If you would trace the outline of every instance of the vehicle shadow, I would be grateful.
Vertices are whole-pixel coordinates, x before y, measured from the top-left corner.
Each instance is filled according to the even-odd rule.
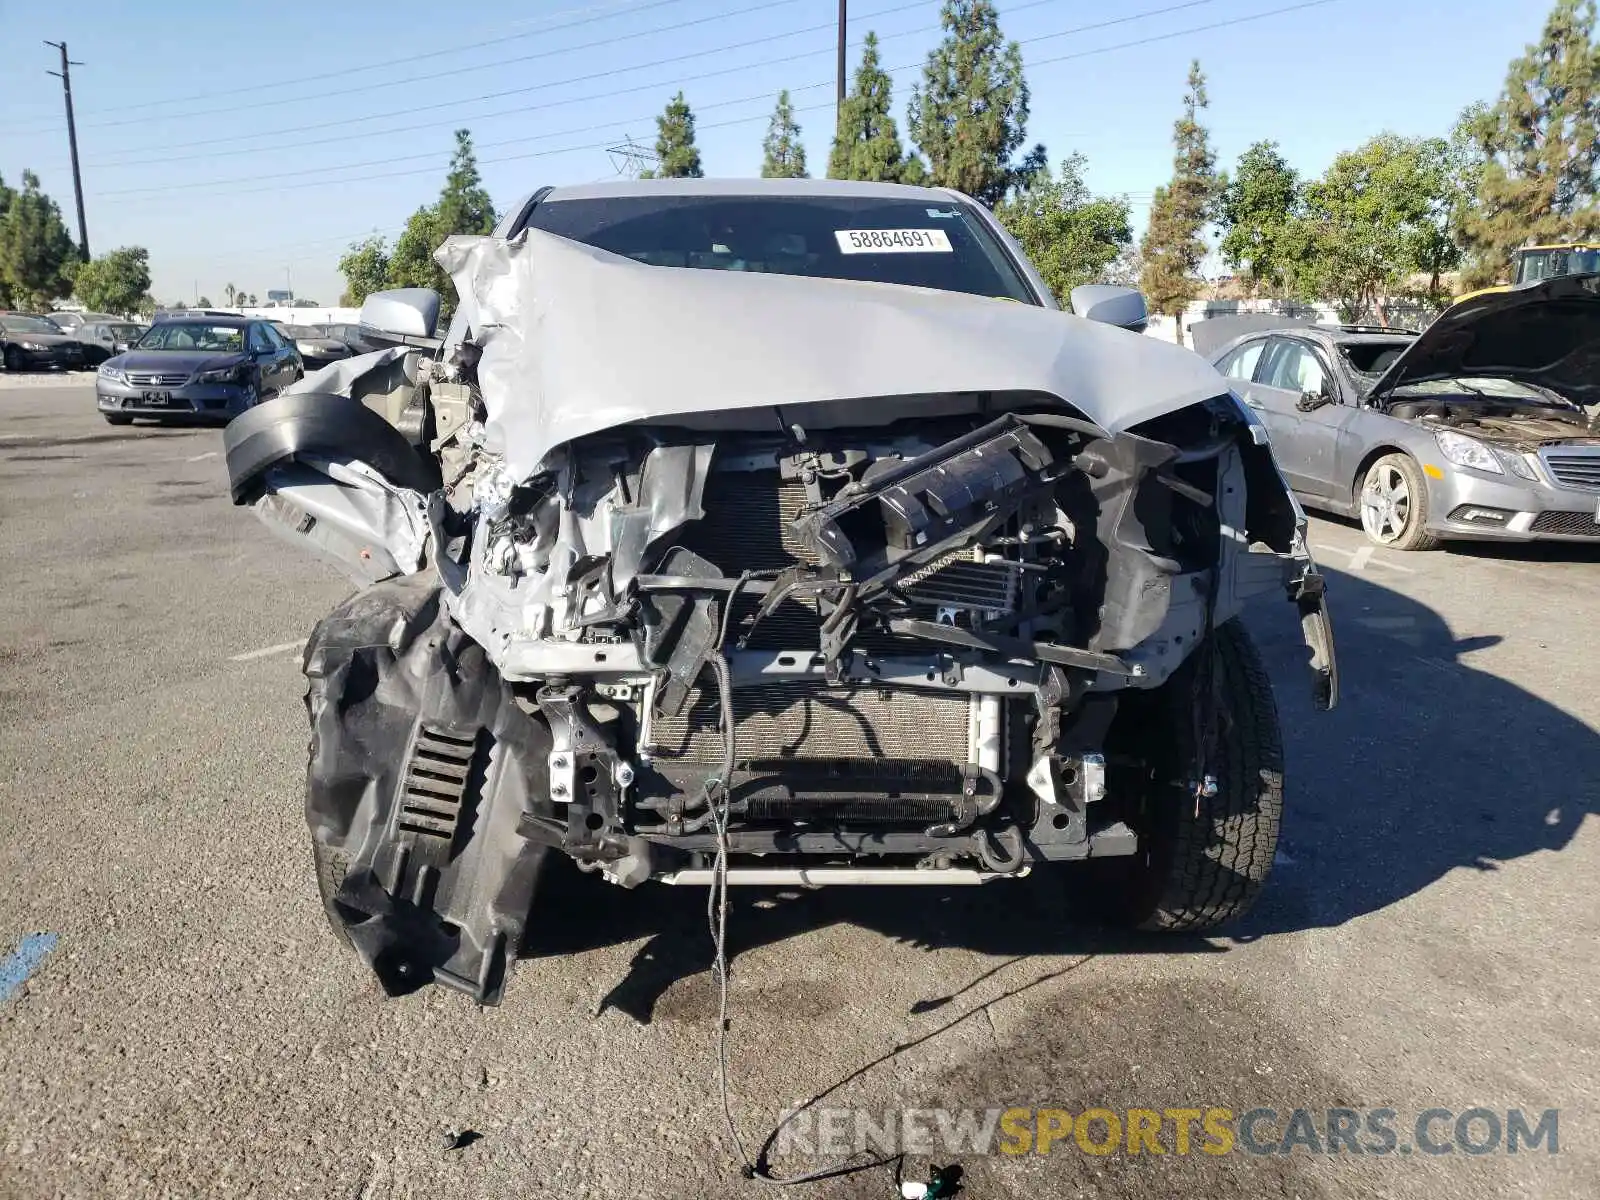
[[[1288,795],[1278,866],[1257,907],[1227,933],[1239,938],[1337,925],[1412,896],[1456,868],[1488,872],[1527,854],[1564,849],[1588,813],[1600,813],[1600,732],[1546,700],[1463,660],[1464,654],[1502,640],[1498,637],[1458,639],[1434,610],[1359,575],[1329,570],[1329,592],[1334,614],[1343,695],[1340,706],[1330,714],[1316,714],[1294,668],[1304,655],[1291,614],[1266,609],[1251,626],[1273,676],[1285,736]]]
[[[1600,734],[1547,701],[1460,660],[1499,638],[1457,639],[1438,613],[1363,576],[1328,570],[1343,688],[1342,704],[1332,713],[1315,712],[1298,623],[1291,607],[1272,600],[1253,608],[1247,619],[1273,678],[1284,729],[1288,799],[1278,865],[1256,909],[1212,938],[1129,934],[1102,926],[1069,900],[1068,867],[1037,870],[1027,880],[945,891],[925,888],[826,889],[810,892],[734,889],[728,944],[733,954],[838,923],[858,925],[923,951],[963,948],[998,957],[1226,952],[1230,943],[1339,924],[1406,899],[1457,868],[1485,871],[1532,852],[1564,848],[1588,813],[1600,813]],[[578,874],[562,858],[542,883],[524,956],[560,955],[645,939],[603,1002],[648,1023],[659,998],[678,980],[707,969],[711,956],[704,889],[651,886],[630,892]],[[582,921],[539,921],[540,912],[585,913]]]

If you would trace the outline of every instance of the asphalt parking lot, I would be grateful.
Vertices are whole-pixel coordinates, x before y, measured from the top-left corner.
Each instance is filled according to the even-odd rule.
[[[298,642],[349,586],[228,504],[218,431],[106,426],[82,381],[5,380],[0,398],[0,962],[34,933],[31,974],[0,1002],[0,1196],[726,1196],[761,1192],[738,1178],[715,1099],[715,1015],[702,894],[556,880],[503,1007],[483,1011],[437,988],[391,1001],[323,926],[301,813],[305,740]],[[959,1156],[968,1196],[1587,1197],[1600,1177],[1600,649],[1600,548],[1467,548],[1417,556],[1370,550],[1352,524],[1317,520],[1313,543],[1328,571],[1344,676],[1344,704],[1328,717],[1312,713],[1293,614],[1277,604],[1251,615],[1276,683],[1286,729],[1290,799],[1278,869],[1258,909],[1223,937],[1152,941],[1112,936],[1072,916],[1051,876],[940,895],[916,889],[739,895],[732,925],[734,1111],[747,1143],[760,1146],[785,1107],[811,1099],[872,1114],[934,1108],[1179,1108],[1398,1109],[1405,1144],[1413,1112],[1559,1108],[1559,1152],[1336,1154],[1086,1154],[1067,1137],[1047,1155],[912,1155],[908,1175]],[[891,1196],[895,1188],[882,1169],[799,1190],[822,1196]],[[821,1165],[792,1144],[780,1170]]]

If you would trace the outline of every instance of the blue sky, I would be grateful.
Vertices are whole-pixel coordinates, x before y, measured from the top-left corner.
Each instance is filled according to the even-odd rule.
[[[261,294],[290,282],[298,295],[333,304],[342,285],[335,264],[347,243],[365,231],[396,233],[412,210],[437,196],[456,126],[472,129],[486,183],[500,209],[537,186],[612,178],[616,167],[605,149],[627,137],[652,143],[655,114],[680,85],[697,114],[708,175],[755,175],[766,121],[779,88],[792,90],[814,175],[824,173],[832,125],[835,0],[558,0],[494,7],[398,0],[269,5],[164,0],[154,3],[0,4],[7,49],[0,64],[0,174],[14,187],[24,166],[36,171],[72,226],[72,191],[55,51],[42,42],[67,40],[72,58],[91,250],[134,244],[149,248],[158,299],[219,298],[225,282]],[[1225,168],[1255,139],[1274,138],[1302,172],[1319,173],[1336,153],[1388,128],[1406,134],[1443,134],[1464,104],[1497,94],[1509,60],[1538,35],[1547,0],[1329,0],[1285,12],[1296,0],[998,0],[1003,33],[1021,43],[1033,97],[1028,142],[1045,141],[1053,160],[1081,150],[1095,190],[1129,194],[1141,231],[1151,190],[1170,174],[1170,137],[1190,57],[1199,56],[1210,81],[1209,125]],[[897,118],[937,33],[938,0],[850,0],[851,68],[863,34],[875,29],[895,81]]]

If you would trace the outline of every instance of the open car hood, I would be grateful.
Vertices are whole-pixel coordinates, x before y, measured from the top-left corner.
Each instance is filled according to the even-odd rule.
[[[792,276],[649,266],[532,229],[512,239],[452,236],[435,255],[454,281],[465,315],[483,349],[477,372],[486,412],[486,446],[501,453],[511,478],[528,477],[551,449],[579,437],[633,422],[838,401],[865,402],[966,393],[1041,392],[1072,407],[1109,434],[1227,392],[1227,382],[1202,358],[1184,349],[1042,307],[903,286]]]
[[[1445,311],[1401,353],[1372,387],[1368,395],[1375,399],[1401,386],[1438,379],[1468,377],[1508,379],[1543,387],[1581,404],[1600,403],[1600,274],[1560,277],[1465,299]]]

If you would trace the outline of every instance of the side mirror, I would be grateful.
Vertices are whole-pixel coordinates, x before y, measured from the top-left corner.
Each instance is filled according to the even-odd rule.
[[[438,321],[440,305],[440,294],[429,288],[402,288],[372,293],[366,298],[361,308],[360,325],[397,338],[433,338]]]
[[[1309,413],[1334,402],[1334,398],[1329,392],[1326,383],[1319,391],[1303,391],[1296,405],[1299,412]]]
[[[1070,296],[1070,309],[1076,315],[1085,319],[1113,325],[1135,332],[1144,332],[1148,322],[1148,311],[1145,299],[1137,290],[1112,285],[1088,284],[1074,288]]]

